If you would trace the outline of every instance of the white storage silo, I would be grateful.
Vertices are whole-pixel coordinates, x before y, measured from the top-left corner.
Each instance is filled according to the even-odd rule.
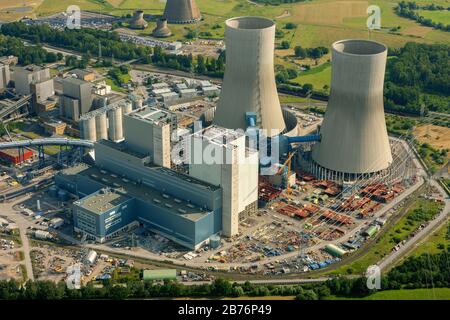
[[[97,141],[95,116],[94,118],[92,115],[87,115],[80,118],[81,135],[83,139],[94,141]]]
[[[107,112],[108,119],[109,123],[108,134],[108,138],[112,141],[118,141],[123,139],[123,129],[122,110],[121,106],[113,106],[115,107],[110,107]]]
[[[97,112],[95,116],[96,130],[97,141],[98,140],[106,139],[108,138],[107,125],[107,119],[106,110],[101,109]]]

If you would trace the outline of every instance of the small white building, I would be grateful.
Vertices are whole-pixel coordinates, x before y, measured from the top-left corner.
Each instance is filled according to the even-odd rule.
[[[50,226],[56,229],[60,227],[64,224],[64,219],[57,217],[58,218],[54,218],[50,220]]]

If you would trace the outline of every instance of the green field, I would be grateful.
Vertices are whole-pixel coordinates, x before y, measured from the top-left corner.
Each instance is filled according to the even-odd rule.
[[[327,274],[362,274],[367,270],[368,266],[372,265],[391,252],[392,248],[398,243],[405,239],[422,223],[438,213],[440,206],[440,204],[434,202],[434,201],[418,198],[407,208],[407,213],[384,234],[383,234],[369,250],[369,251],[360,258],[353,262],[331,271],[324,273]],[[413,219],[413,217],[418,218],[415,214],[415,209],[422,209],[424,213],[421,217],[423,219]],[[399,210],[404,210],[403,208]]]
[[[314,88],[318,90],[323,88],[325,84],[326,85],[330,86],[331,76],[331,64],[328,62],[323,64],[318,67],[316,67],[304,72],[301,72],[298,77],[292,80],[300,84],[304,84],[308,83],[313,85]]]
[[[422,16],[427,19],[431,19],[433,22],[442,23],[445,25],[450,24],[450,11],[446,10],[438,10],[434,11],[426,10],[419,10],[418,13]]]
[[[245,0],[196,0],[204,18],[203,22],[193,25],[170,25],[175,34],[170,39],[182,39],[188,28],[194,28],[200,32],[210,31],[213,37],[222,37],[224,28],[212,29],[213,25],[217,24],[222,25],[227,18],[245,15],[261,15],[276,20],[279,30],[289,21],[298,25],[296,30],[283,30],[285,33],[284,38],[276,41],[287,40],[291,42],[291,49],[300,44],[305,47],[322,46],[329,46],[334,41],[346,38],[365,38],[369,37],[366,27],[366,11],[369,1],[355,0],[351,1],[341,0],[316,0],[300,3],[291,3],[274,6],[255,4]],[[396,1],[386,0],[374,0],[369,3],[380,6],[382,13],[382,22],[383,30],[371,33],[371,38],[385,43],[390,46],[398,47],[409,41],[430,42],[450,42],[450,33],[422,26],[411,20],[399,17],[392,11]],[[44,0],[42,4],[34,8],[34,13],[39,16],[65,11],[68,5],[78,5],[81,9],[99,11],[119,15],[131,13],[138,8],[144,10],[146,14],[155,15],[162,15],[165,2],[158,0]],[[148,35],[154,27],[155,22],[150,20],[149,27],[142,32]],[[400,26],[400,31],[396,34],[389,33],[389,28]],[[445,5],[445,0],[437,0],[431,2]],[[420,4],[430,3],[431,1],[419,1]]]
[[[450,300],[450,288],[436,288],[434,289],[424,289],[402,290],[389,290],[377,292],[366,297],[362,298],[345,298],[333,296],[328,298],[328,300]]]

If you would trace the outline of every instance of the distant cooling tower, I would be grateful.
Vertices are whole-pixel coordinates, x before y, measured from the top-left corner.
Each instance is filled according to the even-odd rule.
[[[195,0],[167,0],[163,16],[169,23],[180,24],[193,23],[201,19],[201,15],[199,10],[196,4]]]
[[[152,35],[155,37],[163,38],[164,37],[168,37],[172,35],[172,33],[170,29],[168,28],[166,19],[162,18],[157,20],[157,24],[156,28],[152,31]]]
[[[226,68],[220,98],[213,122],[222,127],[234,129],[246,129],[248,125],[246,118],[246,112],[256,113],[256,127],[269,130],[268,135],[273,136],[286,130],[275,82],[273,57],[274,53],[275,23],[269,19],[258,17],[240,17],[227,20],[225,32],[226,52]]]
[[[144,13],[142,10],[139,10],[135,11],[132,19],[130,23],[130,28],[137,29],[145,29],[148,25],[148,24],[144,19]]]
[[[332,48],[332,76],[330,97],[321,130],[321,142],[315,145],[312,154],[313,160],[325,170],[331,170],[335,172],[355,174],[375,173],[389,167],[392,162],[392,157],[385,123],[383,101],[383,89],[387,52],[387,48],[383,45],[374,41],[360,40],[343,40],[333,43]]]

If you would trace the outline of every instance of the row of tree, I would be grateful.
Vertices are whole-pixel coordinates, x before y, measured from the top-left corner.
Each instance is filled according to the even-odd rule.
[[[45,43],[72,50],[83,53],[93,54],[97,55],[101,50],[101,55],[105,57],[112,57],[122,60],[130,60],[147,57],[152,51],[150,47],[137,45],[133,43],[122,41],[117,33],[95,29],[86,28],[78,29],[55,30],[46,24],[40,25],[29,25],[19,22],[14,22],[2,25],[1,32],[5,35],[17,37],[28,40],[36,44]]]
[[[441,22],[434,22],[432,19],[426,18],[420,15],[417,10],[421,8],[414,2],[409,2],[401,1],[395,9],[395,11],[399,16],[414,20],[422,25],[435,28],[443,31],[450,32],[450,24],[445,24]],[[433,9],[425,9],[428,10],[440,10],[436,5]],[[442,10],[447,10],[443,6]]]
[[[248,282],[241,284],[235,283],[219,278],[212,283],[208,284],[186,286],[175,281],[167,281],[162,284],[130,278],[126,282],[110,280],[104,280],[102,286],[96,286],[91,282],[84,286],[79,290],[68,289],[64,281],[57,283],[50,281],[29,281],[22,285],[15,280],[5,281],[0,281],[0,299],[50,299],[54,300],[65,299],[123,299],[132,298],[139,299],[161,297],[228,297],[251,296],[295,296],[300,300],[312,300],[323,299],[331,295],[347,297],[361,297],[370,294],[373,290],[368,289],[366,277],[356,278],[336,278],[321,283],[285,286],[277,285],[255,285]],[[431,286],[438,287],[450,287],[449,248],[442,248],[441,252],[433,255],[427,253],[420,256],[414,256],[409,258],[402,264],[394,268],[385,276],[381,278],[381,290],[426,288]]]

